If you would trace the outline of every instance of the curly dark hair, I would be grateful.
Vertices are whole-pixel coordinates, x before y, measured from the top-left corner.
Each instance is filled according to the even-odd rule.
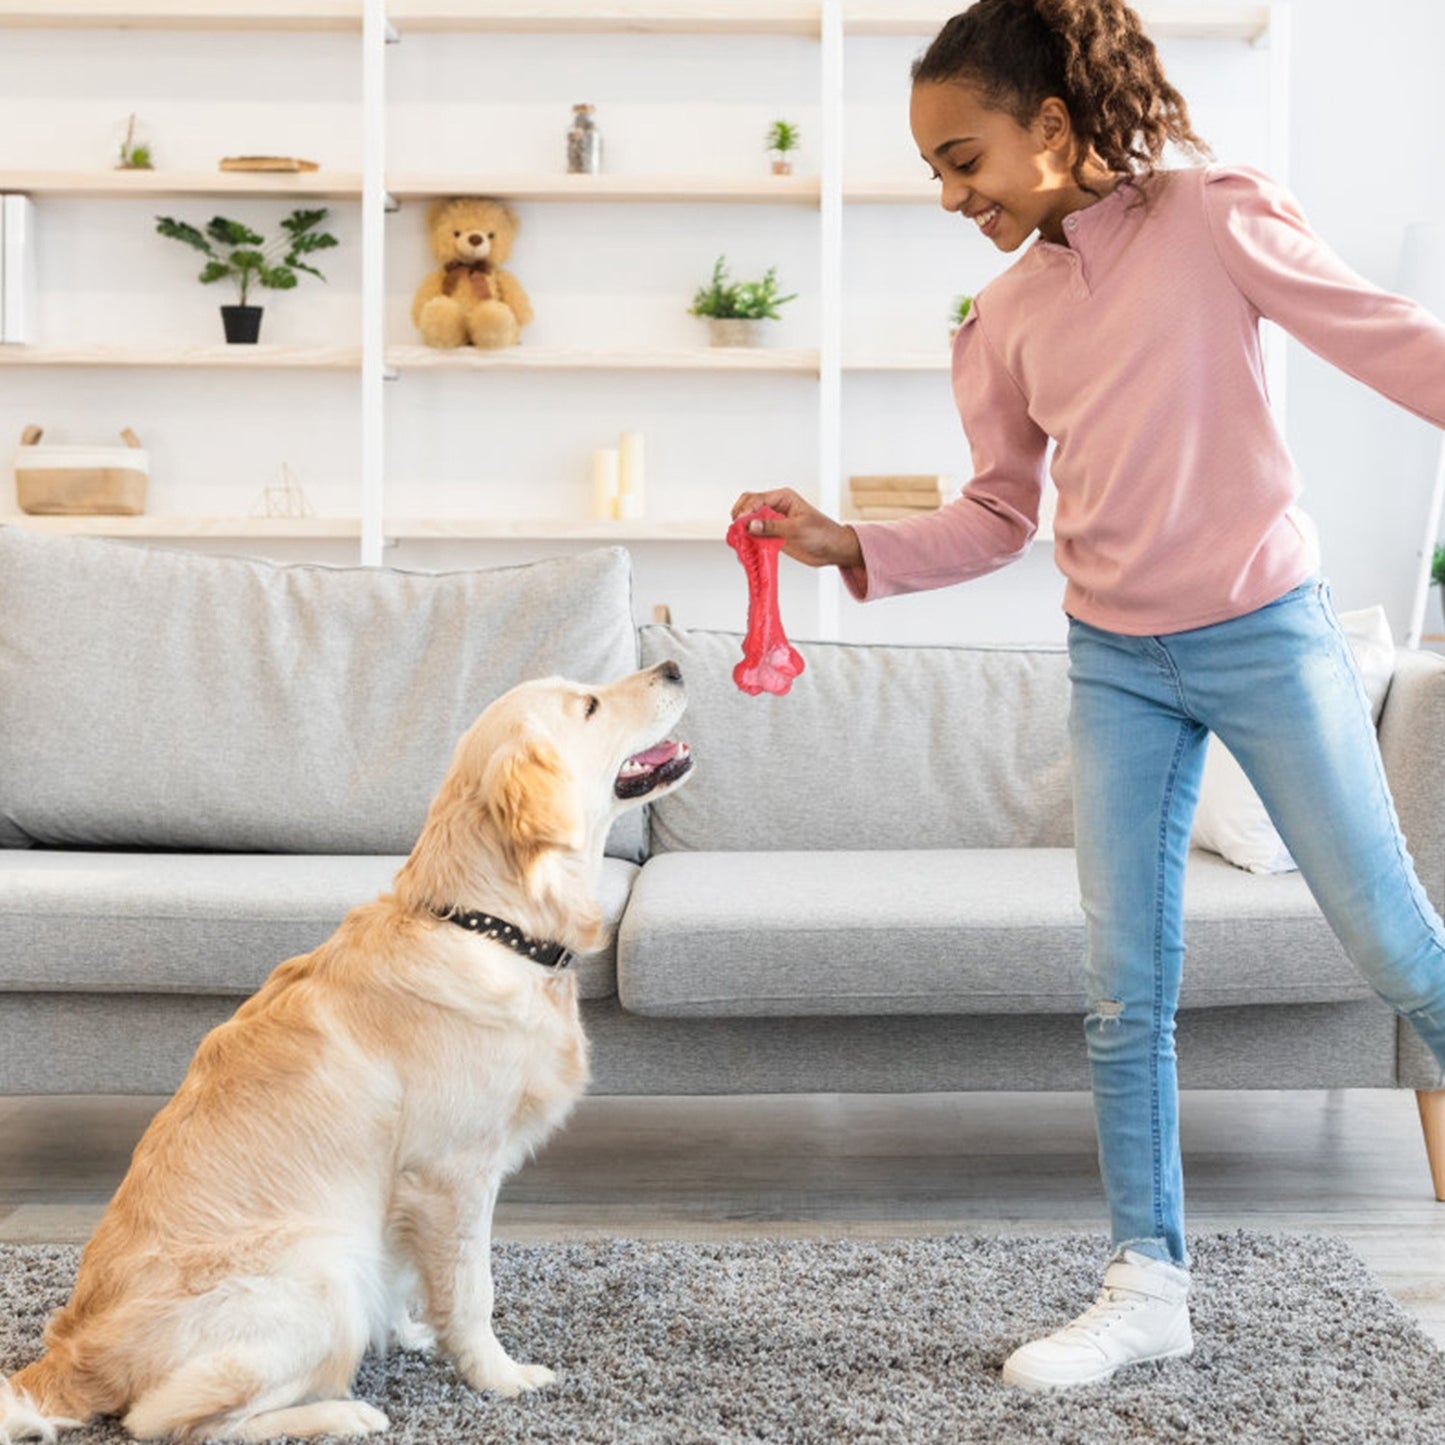
[[[1213,154],[1192,128],[1185,100],[1166,78],[1155,47],[1134,10],[1120,0],[980,0],[948,21],[912,69],[913,82],[965,81],[978,86],[988,107],[1008,112],[1021,126],[1030,124],[1044,99],[1055,95],[1065,103],[1080,145],[1072,168],[1075,180],[1083,187],[1082,165],[1091,150],[1111,172],[1137,180],[1156,171],[1166,144],[1172,141],[1200,158]]]

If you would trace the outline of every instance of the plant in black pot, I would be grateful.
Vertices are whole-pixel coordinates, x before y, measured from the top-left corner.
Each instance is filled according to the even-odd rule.
[[[167,217],[156,217],[158,233],[196,248],[209,259],[197,278],[203,285],[230,277],[238,286],[239,304],[220,307],[227,342],[254,343],[258,340],[263,307],[247,304],[253,285],[276,290],[295,289],[300,270],[325,280],[324,275],[303,258],[339,244],[334,236],[316,229],[329,213],[325,208],[313,210],[297,209],[279,223],[285,235],[268,241],[242,223],[216,216],[206,226],[204,232],[190,224]]]

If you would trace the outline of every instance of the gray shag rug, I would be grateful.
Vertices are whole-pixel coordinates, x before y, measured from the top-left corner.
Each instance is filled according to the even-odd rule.
[[[955,1236],[873,1242],[826,1240],[671,1243],[607,1240],[538,1246],[497,1245],[498,1335],[516,1359],[553,1366],[560,1379],[546,1390],[508,1401],[470,1392],[444,1362],[409,1352],[365,1358],[355,1393],[388,1413],[393,1428],[378,1439],[410,1445],[500,1445],[522,1441],[572,1445],[717,1445],[759,1441],[819,1445],[859,1442],[1094,1445],[1098,1442],[1212,1442],[1315,1445],[1445,1441],[1445,1356],[1386,1293],[1343,1241],[1234,1231],[1193,1239],[1195,1353],[1186,1360],[1134,1367],[1107,1383],[1053,1396],[1031,1396],[1002,1386],[999,1366],[1016,1344],[1064,1323],[1095,1297],[1106,1250],[1102,1237],[998,1238]],[[0,1371],[12,1372],[38,1354],[44,1318],[68,1296],[79,1254],[72,1246],[0,1246]],[[70,1445],[126,1440],[117,1422],[109,1421],[63,1437]]]

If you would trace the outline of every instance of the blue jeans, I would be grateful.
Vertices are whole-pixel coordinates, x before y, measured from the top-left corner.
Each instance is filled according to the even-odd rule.
[[[1122,636],[1070,619],[1071,737],[1076,845],[1086,928],[1087,1038],[1100,1156],[1116,1258],[1124,1247],[1186,1267],[1174,1020],[1184,958],[1183,897],[1186,859],[1208,732],[1216,733],[1250,777],[1327,920],[1370,986],[1412,1023],[1437,1058],[1445,1065],[1445,927],[1420,886],[1388,791],[1368,704],[1325,583],[1314,578],[1260,609],[1219,624],[1162,636]]]

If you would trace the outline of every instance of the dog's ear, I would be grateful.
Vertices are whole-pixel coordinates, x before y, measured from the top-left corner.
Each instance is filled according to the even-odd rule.
[[[571,776],[560,754],[547,743],[530,740],[496,758],[487,790],[488,803],[499,823],[502,837],[513,845],[524,868],[543,851],[550,848],[580,849],[585,840],[585,820],[576,798]]]

